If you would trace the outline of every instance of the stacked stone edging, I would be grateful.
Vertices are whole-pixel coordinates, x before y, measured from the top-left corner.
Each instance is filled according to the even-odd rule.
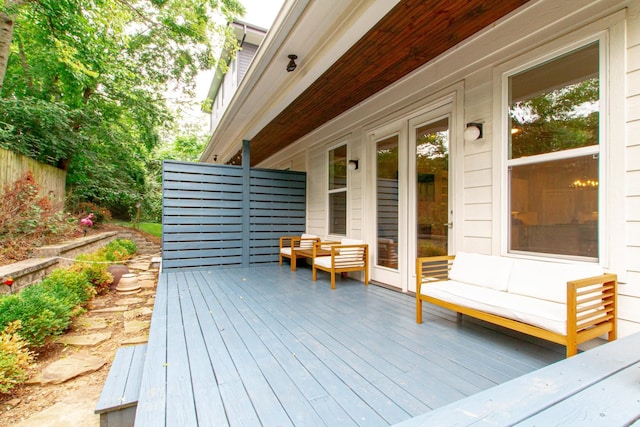
[[[80,238],[58,244],[36,248],[32,254],[32,258],[0,267],[0,279],[11,276],[15,282],[12,286],[0,285],[0,294],[16,293],[29,286],[40,281],[56,268],[67,266],[73,264],[73,258],[82,253],[89,253],[97,250],[117,238],[133,240],[136,244],[139,256],[157,253],[161,250],[155,243],[147,241],[143,236],[135,232],[123,231],[110,231]]]

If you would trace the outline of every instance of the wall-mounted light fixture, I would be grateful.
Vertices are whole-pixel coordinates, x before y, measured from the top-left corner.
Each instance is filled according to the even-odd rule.
[[[466,124],[466,128],[464,131],[463,135],[465,142],[472,142],[482,138],[483,136],[483,124],[478,122],[471,122]]]
[[[296,62],[294,61],[298,58],[296,54],[291,54],[287,56],[290,60],[286,68],[287,72],[291,72],[295,70],[297,66]]]
[[[359,161],[357,160],[349,160],[348,163],[348,169],[351,170],[357,170],[359,166]]]
[[[215,154],[213,156],[213,160],[215,163],[218,159],[218,156],[219,155]]]

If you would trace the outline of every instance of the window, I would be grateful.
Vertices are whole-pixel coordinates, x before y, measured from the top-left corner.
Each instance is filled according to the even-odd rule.
[[[510,223],[509,228],[509,251],[545,254],[564,257],[574,257],[598,260],[598,245],[600,121],[599,43],[595,42],[557,58],[509,77],[509,108],[508,112],[509,126],[508,166]]]
[[[328,196],[329,204],[329,234],[342,235],[346,235],[347,197],[347,148],[345,144],[329,151],[328,171],[329,179],[329,192]]]

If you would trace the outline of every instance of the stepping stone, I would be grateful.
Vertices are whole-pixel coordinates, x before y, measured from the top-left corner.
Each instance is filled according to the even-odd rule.
[[[89,313],[106,313],[119,312],[123,312],[128,310],[128,306],[124,305],[120,305],[122,306],[117,306],[99,309],[89,311],[91,312]]]
[[[147,271],[149,267],[149,265],[144,263],[135,263],[133,264],[129,264],[127,267],[131,270],[140,270]]]
[[[143,334],[145,335],[134,336],[136,337],[129,338],[121,342],[121,345],[134,345],[146,343],[148,342],[148,334]]]
[[[71,336],[64,336],[57,339],[56,342],[61,343],[66,345],[81,346],[94,346],[111,338],[112,332],[106,332],[104,333],[98,333],[85,335]]]
[[[115,302],[116,305],[130,305],[143,303],[145,301],[141,298],[124,298]]]
[[[125,334],[134,334],[142,331],[149,328],[150,324],[150,321],[132,320],[124,322],[124,330]]]
[[[156,281],[152,279],[143,280],[145,279],[141,280],[139,280],[139,284],[142,289],[151,289],[156,287]]]
[[[137,309],[126,311],[128,312],[123,313],[123,317],[128,320],[134,319],[137,317],[141,317],[147,315],[151,315],[153,311],[151,308],[147,307],[142,307]]]
[[[89,354],[85,352],[77,352],[65,358],[54,362],[49,365],[33,378],[27,381],[28,384],[60,384],[76,377],[93,372],[101,368],[106,362],[106,360]]]
[[[64,399],[18,423],[13,425],[14,427],[71,426],[96,427],[100,427],[100,416],[94,413],[95,407],[100,395],[102,385],[90,385],[79,389],[66,395]]]
[[[77,318],[74,322],[74,326],[77,328],[82,328],[92,330],[104,329],[108,327],[108,323],[106,319],[102,318],[92,318],[82,316],[84,317]]]
[[[107,303],[106,299],[102,298],[103,299],[93,299],[95,300],[91,301],[91,305],[96,308],[102,308],[106,307],[106,303]]]

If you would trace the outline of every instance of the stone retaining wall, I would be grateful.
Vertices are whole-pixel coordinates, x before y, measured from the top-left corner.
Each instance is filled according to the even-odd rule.
[[[117,238],[131,239],[131,235],[125,232],[122,236],[116,231],[110,231],[75,239],[71,241],[49,246],[44,246],[34,250],[33,258],[0,267],[0,280],[10,276],[14,281],[12,286],[0,284],[0,294],[16,293],[32,284],[39,282],[55,268],[64,267],[72,264],[75,257],[80,254],[94,252]]]

